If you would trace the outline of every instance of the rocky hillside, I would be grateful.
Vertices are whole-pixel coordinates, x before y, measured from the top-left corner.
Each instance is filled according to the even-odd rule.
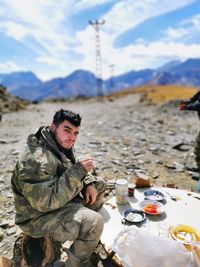
[[[13,111],[18,111],[22,109],[26,108],[26,107],[29,103],[30,102],[25,100],[18,98],[20,97],[15,97],[8,93],[6,87],[0,85],[0,113],[2,117],[2,114],[7,113]]]

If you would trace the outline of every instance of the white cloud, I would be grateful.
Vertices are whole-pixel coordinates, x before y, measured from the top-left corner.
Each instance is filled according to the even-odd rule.
[[[179,43],[174,43],[156,42],[149,45],[129,45],[128,47],[121,49],[109,51],[111,53],[112,57],[108,54],[104,54],[104,60],[103,70],[104,78],[108,78],[110,75],[109,65],[114,64],[115,76],[131,70],[140,70],[146,68],[156,68],[169,61],[174,59],[185,60],[188,58],[196,58],[200,57],[200,45],[186,45]]]
[[[0,24],[0,26],[1,30],[2,28],[6,29],[6,31],[8,36],[13,38],[17,40],[20,40],[24,38],[28,32],[26,28],[21,25],[17,23],[14,23],[10,21],[6,22],[4,22]]]
[[[170,27],[170,29],[169,27],[166,31],[167,38],[170,38],[170,40],[174,40],[178,39],[178,40],[184,37],[185,36],[187,36],[188,32],[185,28],[181,28],[175,29]]]
[[[0,72],[2,73],[6,73],[15,71],[19,71],[21,70],[20,66],[15,63],[16,62],[10,61],[5,61],[7,62],[0,63]]]
[[[196,40],[196,36],[198,36],[200,28],[200,15],[195,15],[195,16],[187,18],[182,21],[180,21],[176,27],[176,28],[169,27],[165,32],[165,36],[163,39],[163,41],[175,41],[184,42],[184,40],[189,40],[195,38]]]
[[[104,5],[105,4],[114,1],[112,0],[91,0],[93,1],[89,0],[80,0],[78,1],[74,1],[74,5],[73,10],[72,12],[77,13],[81,11],[86,10],[93,7],[100,5]]]
[[[44,56],[42,57],[43,56],[37,58],[37,60],[38,62],[43,63],[54,66],[56,66],[60,64],[60,61],[58,59],[50,57],[46,57]]]
[[[140,23],[146,20],[175,10],[185,6],[195,1],[193,0],[183,0],[171,1],[169,4],[169,0],[139,0],[127,0],[125,1],[121,1],[116,3],[113,7],[104,17],[107,22],[105,31],[112,35],[111,38],[115,38],[122,33],[136,26]]]
[[[65,14],[65,10],[69,5],[63,3],[64,1],[60,1],[58,4],[57,1],[42,0],[44,1],[36,0],[28,1],[24,0],[20,0],[16,1],[12,0],[7,0],[5,5],[7,6],[7,13],[9,13],[9,16],[4,14],[4,18],[1,18],[2,23],[1,28],[5,27],[5,31],[7,35],[10,35],[10,31],[14,28],[26,32],[42,46],[47,52],[51,53],[56,48],[59,52],[61,47],[66,47],[63,36],[68,34],[67,28],[62,26],[62,20],[68,18]],[[67,38],[66,43],[71,43],[73,38]],[[19,39],[19,35],[13,34],[13,38]],[[69,1],[65,1],[66,2],[69,4]]]
[[[197,28],[198,29],[200,29],[200,14],[195,16],[192,18],[192,20],[193,26]]]

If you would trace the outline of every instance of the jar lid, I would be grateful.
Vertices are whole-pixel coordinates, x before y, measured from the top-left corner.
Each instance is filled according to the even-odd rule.
[[[120,179],[116,181],[116,184],[120,185],[124,185],[128,183],[127,180],[123,179]]]

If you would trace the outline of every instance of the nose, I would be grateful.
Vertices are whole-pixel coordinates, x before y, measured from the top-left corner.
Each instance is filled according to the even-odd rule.
[[[76,139],[76,135],[74,133],[70,133],[69,138],[70,140],[74,141]]]

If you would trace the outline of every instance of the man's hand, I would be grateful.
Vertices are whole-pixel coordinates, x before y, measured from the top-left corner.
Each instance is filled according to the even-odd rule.
[[[179,110],[186,110],[187,104],[181,103],[179,106]]]
[[[88,173],[93,171],[94,167],[93,158],[91,157],[87,158],[86,158],[79,160],[80,164],[85,168]]]
[[[89,185],[86,187],[85,196],[85,203],[88,204],[93,204],[96,200],[98,194],[96,189],[93,185]]]
[[[187,108],[187,106],[190,102],[190,100],[183,100],[180,102],[179,109],[180,110],[186,110]]]

